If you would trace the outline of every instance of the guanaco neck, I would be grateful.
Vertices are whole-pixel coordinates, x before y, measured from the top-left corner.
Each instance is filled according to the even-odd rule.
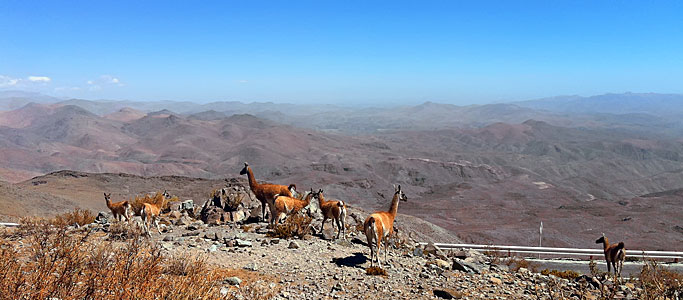
[[[310,204],[312,196],[312,193],[308,193],[310,194],[307,194],[304,200],[304,201],[307,207]]]
[[[609,246],[609,242],[607,237],[604,237],[603,240],[603,249],[606,250],[607,250]]]
[[[108,208],[111,208],[112,206],[111,200],[106,198],[105,197],[106,204]]]
[[[389,212],[393,218],[394,217],[395,217],[397,213],[398,206],[399,200],[399,193],[395,193],[393,198],[392,199],[391,207],[390,208]]]
[[[325,202],[324,197],[322,193],[319,193],[318,198],[319,207],[322,208],[322,207]],[[309,194],[310,195],[313,193]]]
[[[252,191],[255,192],[259,185],[254,176],[251,168],[249,167],[247,167],[247,171],[249,184]]]

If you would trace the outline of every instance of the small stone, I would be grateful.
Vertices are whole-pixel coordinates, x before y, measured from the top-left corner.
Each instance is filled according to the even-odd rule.
[[[300,247],[299,243],[296,241],[291,241],[288,247],[290,249],[299,249]]]
[[[502,283],[501,279],[493,277],[490,277],[489,280],[492,283],[497,285],[501,285]]]
[[[280,240],[279,238],[274,238],[270,240],[270,243],[273,244],[279,244]]]
[[[238,247],[252,247],[252,243],[249,241],[244,240],[240,239],[236,239],[235,242]]]
[[[225,279],[224,282],[230,285],[237,286],[239,286],[241,284],[242,280],[240,278],[236,277],[229,277]]]
[[[174,239],[174,237],[169,235],[165,235],[167,236],[164,236],[163,241],[173,241]]]
[[[216,252],[218,250],[218,246],[217,245],[214,245],[210,246],[207,250],[207,252],[212,253],[212,252]]]
[[[251,271],[257,271],[258,269],[258,265],[256,263],[252,262],[245,265],[243,269]]]

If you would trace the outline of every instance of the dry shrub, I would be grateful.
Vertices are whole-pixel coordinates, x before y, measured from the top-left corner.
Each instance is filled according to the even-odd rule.
[[[251,225],[243,225],[242,229],[244,230],[242,231],[246,233],[249,232],[253,229],[253,226]]]
[[[366,274],[369,275],[373,276],[378,275],[383,276],[387,276],[387,271],[379,267],[370,267],[366,269]]]
[[[639,278],[639,285],[642,290],[640,295],[638,295],[640,299],[654,300],[657,299],[679,299],[679,297],[683,296],[683,274],[671,271],[665,267],[653,260],[645,261],[644,267],[641,270]]]
[[[531,263],[523,258],[519,258],[511,257],[505,261],[505,265],[509,266],[510,271],[516,272],[520,270],[518,269],[525,268],[533,272],[537,272],[537,266]]]
[[[142,239],[130,239],[124,244],[108,242],[100,242],[96,239],[89,239],[87,233],[70,230],[65,226],[56,226],[42,222],[33,230],[33,234],[25,238],[23,247],[0,240],[0,300],[9,299],[59,299],[64,300],[87,299],[217,299],[266,299],[269,295],[268,289],[261,286],[248,286],[231,292],[226,296],[221,295],[222,280],[227,273],[225,269],[211,267],[197,259],[190,259],[188,263],[179,267],[178,259],[163,256],[161,250]]]
[[[90,211],[77,208],[72,211],[73,212],[69,212],[62,214],[58,215],[51,221],[55,225],[64,225],[69,226],[77,224],[78,226],[82,226],[88,224],[94,223],[96,216]]]
[[[184,257],[180,255],[176,255],[170,257],[165,263],[163,273],[165,274],[179,276],[185,276],[196,275],[208,269],[209,267],[205,257],[198,256]]]
[[[132,224],[127,223],[129,222],[115,222],[109,225],[108,232],[108,239],[111,240],[124,241],[122,240],[134,239],[143,236],[143,231],[141,227],[136,224],[138,223]]]
[[[276,225],[273,231],[268,233],[268,236],[278,238],[288,239],[294,237],[296,237],[300,239],[307,235],[311,233],[311,226],[312,218],[304,215],[299,214],[295,214],[288,217],[283,224]]]
[[[553,275],[560,278],[573,280],[573,279],[577,278],[581,275],[580,274],[574,271],[570,270],[560,271],[553,269],[554,270],[545,269],[541,271],[542,276],[543,275]]]

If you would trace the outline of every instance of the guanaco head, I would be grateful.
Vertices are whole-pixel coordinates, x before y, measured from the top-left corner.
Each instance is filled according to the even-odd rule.
[[[168,190],[164,190],[163,194],[161,194],[165,197],[163,198],[170,199],[171,197],[171,195],[166,191]]]
[[[402,192],[401,187],[399,184],[398,186],[394,185],[395,191],[395,195],[398,195],[400,201],[407,201],[407,197],[403,191]]]
[[[597,244],[601,243],[604,243],[606,238],[603,232],[602,235],[598,240],[597,239],[595,243]]]
[[[108,202],[111,200],[111,193],[107,194],[105,191],[104,195],[105,201]]]
[[[244,164],[244,168],[240,171],[240,175],[244,175],[248,174],[248,171],[249,165],[246,161]]]
[[[292,197],[296,197],[297,192],[296,191],[296,184],[292,184],[294,183],[290,184],[287,188],[288,189],[291,194],[292,192]]]

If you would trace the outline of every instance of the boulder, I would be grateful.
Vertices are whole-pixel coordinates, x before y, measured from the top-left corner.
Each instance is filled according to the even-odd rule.
[[[207,206],[202,209],[200,214],[200,218],[205,224],[212,225],[216,225],[220,224],[224,222],[224,213],[225,213],[223,209],[215,206]]]
[[[446,260],[448,259],[445,253],[438,247],[431,242],[430,242],[424,247],[424,251],[429,254],[441,259]]]
[[[471,273],[480,274],[483,269],[483,265],[478,265],[480,264],[465,262],[467,261],[457,258],[453,258],[452,263],[452,269],[468,273]]]
[[[171,212],[176,211],[181,211],[182,209],[182,202],[180,201],[173,201],[168,203],[168,207]]]
[[[184,215],[180,217],[175,223],[176,226],[186,226],[192,223],[192,221],[188,216],[184,216]]]
[[[233,211],[228,213],[230,218],[230,221],[236,223],[240,223],[245,221],[246,219],[246,214],[245,212],[241,210],[236,210],[238,211]]]
[[[100,211],[95,219],[95,222],[99,224],[105,224],[109,223],[110,215],[109,213],[102,211]]]
[[[300,247],[299,243],[295,241],[291,241],[288,247],[290,249],[299,249]]]
[[[181,204],[181,209],[184,210],[190,210],[190,211],[194,210],[194,201],[191,199],[190,199],[183,201]]]
[[[235,286],[239,286],[240,285],[242,281],[240,278],[236,277],[229,277],[224,280],[224,282],[227,284]]]
[[[169,213],[168,217],[173,219],[177,219],[181,218],[182,215],[181,215],[180,211],[176,210],[174,210]]]

